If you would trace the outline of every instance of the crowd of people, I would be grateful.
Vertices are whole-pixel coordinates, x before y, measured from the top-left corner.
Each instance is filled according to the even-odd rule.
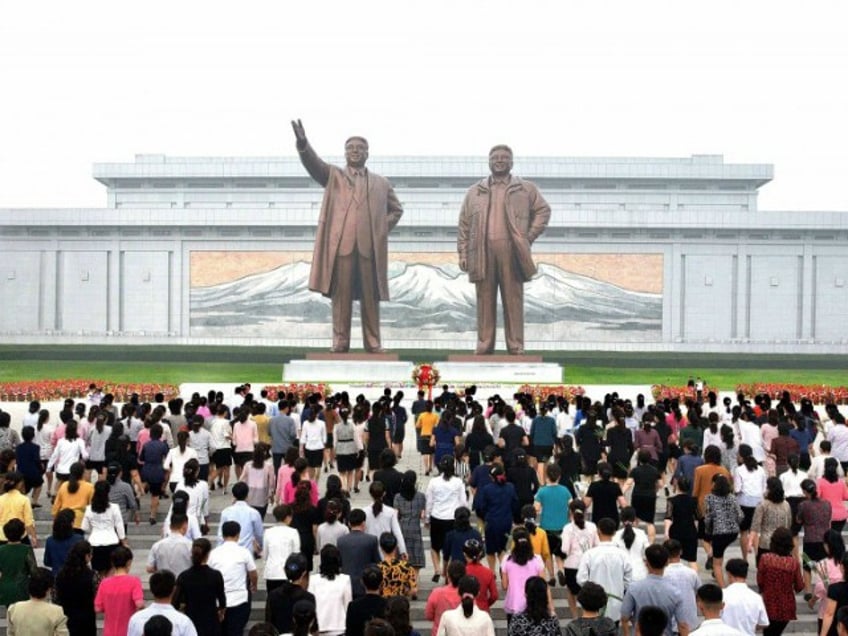
[[[248,384],[228,396],[215,392],[147,403],[135,398],[120,406],[93,387],[88,400],[67,400],[56,415],[32,402],[17,431],[9,413],[0,412],[0,605],[6,606],[10,634],[96,635],[99,615],[106,635],[245,634],[257,589],[266,589],[264,620],[250,627],[249,634],[414,636],[410,607],[421,593],[421,576],[433,582],[423,610],[433,635],[494,635],[493,605],[501,602],[509,635],[569,636],[782,634],[803,602],[818,611],[818,635],[848,635],[848,560],[842,535],[848,514],[848,427],[837,406],[765,396],[719,400],[715,393],[649,402],[640,394],[632,401],[612,392],[601,400],[520,394],[478,399],[476,386],[455,394],[446,385],[432,401],[421,392],[407,406],[403,393],[388,390],[371,402],[362,395],[254,396]],[[169,500],[160,539],[149,547],[146,565],[153,602],[145,607],[142,580],[131,573],[133,557],[127,530],[147,509],[149,525],[158,527],[162,499]],[[32,510],[50,503],[54,527],[45,541],[39,538]],[[214,533],[210,527],[210,499],[216,494],[228,501]],[[411,445],[420,457],[420,470],[397,469]],[[554,601],[555,587],[563,587],[567,608]],[[43,541],[43,568],[33,552]],[[713,581],[702,584],[701,567],[711,572]],[[751,565],[758,592],[748,584]]]

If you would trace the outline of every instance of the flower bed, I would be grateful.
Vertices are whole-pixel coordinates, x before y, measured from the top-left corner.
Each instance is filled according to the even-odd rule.
[[[294,394],[298,400],[302,401],[306,397],[315,393],[320,393],[323,397],[333,393],[330,385],[323,383],[289,383],[291,384],[271,385],[267,385],[262,388],[268,391],[268,399],[275,402],[290,393]]]
[[[52,401],[70,398],[78,399],[87,396],[89,384],[95,384],[103,394],[111,393],[114,397],[116,402],[127,402],[135,392],[142,401],[150,401],[157,393],[161,393],[168,399],[175,397],[179,394],[178,386],[167,384],[124,384],[94,379],[63,379],[61,380],[36,380],[5,383],[0,384],[0,401],[14,402],[38,400],[43,401]]]
[[[532,395],[535,401],[545,400],[552,395],[559,397],[565,397],[570,404],[576,396],[583,396],[585,392],[584,388],[580,386],[558,385],[536,385],[524,384],[518,390],[519,393],[527,393]]]
[[[670,386],[657,384],[651,386],[651,392],[654,400],[676,399],[683,404],[687,400],[691,399],[693,400],[697,399],[697,393],[694,386]],[[710,391],[715,391],[718,395],[718,390],[705,384],[701,392],[704,400]]]
[[[740,384],[736,388],[736,393],[742,393],[748,398],[752,399],[757,395],[764,394],[768,395],[774,400],[780,400],[784,391],[788,391],[793,402],[798,403],[803,398],[807,398],[815,404],[831,404],[843,405],[848,404],[848,387],[842,386],[836,387],[828,385],[812,385],[765,383]]]

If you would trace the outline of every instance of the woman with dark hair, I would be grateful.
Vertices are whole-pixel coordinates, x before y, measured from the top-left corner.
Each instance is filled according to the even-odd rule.
[[[100,581],[94,601],[96,612],[104,615],[103,636],[126,636],[130,619],[134,612],[144,608],[144,603],[142,586],[140,578],[129,574],[132,564],[133,555],[129,548],[118,546],[111,555],[112,575]]]
[[[139,460],[142,464],[141,473],[142,480],[147,484],[151,497],[149,523],[154,526],[157,522],[157,515],[160,497],[163,493],[163,486],[166,480],[167,474],[163,463],[169,452],[168,445],[162,441],[163,427],[157,423],[151,426],[149,430],[150,439],[142,446],[139,456]]]
[[[653,414],[647,412],[642,416],[641,427],[634,432],[634,447],[636,451],[644,451],[648,453],[649,457],[649,461],[652,465],[657,466],[665,450],[664,445],[659,433],[652,425],[655,420]],[[629,466],[630,458],[628,455],[625,465]]]
[[[38,418],[35,427],[36,433],[35,440],[38,445],[40,450],[39,457],[42,467],[42,474],[46,474],[47,482],[47,496],[52,498],[53,473],[46,471],[47,466],[54,449],[54,444],[52,441],[52,436],[58,425],[51,418],[49,410],[43,409],[38,412]]]
[[[103,578],[111,568],[111,554],[121,544],[126,545],[126,538],[123,519],[118,504],[110,503],[109,498],[110,487],[108,481],[97,481],[90,505],[86,507],[82,523],[82,531],[89,534],[88,541],[92,548],[92,556],[91,563],[92,569]]]
[[[74,531],[74,511],[69,509],[62,509],[53,520],[52,535],[45,541],[44,565],[51,569],[52,574],[56,576],[66,561],[68,553],[74,544],[84,540],[83,535]]]
[[[631,504],[635,510],[638,519],[646,524],[648,539],[653,543],[656,533],[654,522],[656,514],[657,491],[661,484],[661,475],[652,463],[650,453],[646,450],[639,450],[637,457],[637,466],[632,469],[623,490],[625,494],[632,486]]]
[[[736,436],[732,427],[726,424],[721,426],[720,430],[722,459],[722,465],[732,474],[738,464],[738,452]]]
[[[803,501],[805,497],[801,485],[807,478],[807,472],[800,469],[800,456],[794,453],[789,455],[787,459],[788,469],[778,476],[784,489],[785,497],[790,506],[792,518],[792,523],[791,528],[793,535],[797,537],[801,527],[796,521],[799,504]]]
[[[275,476],[268,446],[260,441],[254,448],[252,460],[245,464],[239,476],[239,480],[247,484],[249,489],[248,495],[246,503],[259,512],[260,516],[264,519],[268,506],[273,500],[275,488]]]
[[[91,500],[94,490],[93,486],[90,482],[82,481],[85,469],[82,462],[72,464],[69,470],[68,480],[60,484],[52,508],[52,513],[55,518],[59,511],[65,508],[71,508],[75,514],[74,528],[82,534],[81,526],[84,513]]]
[[[754,456],[752,447],[747,444],[740,444],[738,448],[737,466],[733,472],[734,490],[743,513],[743,519],[740,525],[740,546],[743,559],[747,559],[748,552],[751,548],[749,538],[749,533],[754,513],[758,505],[762,502],[766,487],[767,477],[765,471],[758,463]]]
[[[88,452],[84,442],[79,436],[77,432],[78,427],[77,422],[72,419],[65,423],[64,437],[58,440],[46,468],[47,472],[55,470],[57,480],[61,482],[68,481],[71,467],[76,462],[85,462],[88,458]]]
[[[62,568],[56,578],[55,590],[57,602],[61,605],[68,620],[68,626],[69,636],[96,636],[97,632],[94,605],[96,587],[95,574],[89,566],[92,556],[92,549],[88,541],[81,541],[72,547]]]
[[[110,503],[117,504],[121,513],[126,531],[126,525],[129,521],[129,513],[132,511],[135,524],[138,525],[140,521],[139,505],[134,492],[132,486],[122,479],[122,469],[120,464],[111,461],[106,468],[106,482],[110,485],[109,494],[109,499]]]
[[[317,419],[318,413],[318,404],[306,411],[306,419],[302,422],[301,429],[300,445],[303,450],[304,456],[307,461],[310,471],[310,477],[315,479],[320,473],[326,445],[327,445],[327,429],[325,422]]]
[[[540,576],[534,576],[527,579],[525,586],[526,610],[514,615],[508,626],[508,636],[523,636],[530,633],[536,636],[560,636],[561,632],[558,618],[553,610],[553,604],[548,586]]]
[[[314,595],[318,623],[322,633],[333,635],[343,634],[346,627],[346,613],[348,605],[352,600],[352,588],[350,576],[341,572],[341,555],[337,546],[327,545],[321,549],[320,556],[319,575],[309,577],[308,591]]]
[[[296,488],[292,508],[292,519],[290,525],[297,530],[300,536],[301,552],[306,557],[309,571],[312,571],[313,557],[315,550],[315,537],[317,528],[321,521],[316,507],[312,502],[312,481],[304,480],[299,482]]]
[[[209,505],[210,501],[208,483],[200,477],[200,465],[197,459],[190,459],[184,464],[181,478],[177,485],[176,490],[185,492],[189,497],[187,512],[188,515],[195,518],[200,529],[205,534],[208,530]]]
[[[402,478],[402,473],[398,471],[395,467],[397,463],[397,457],[392,449],[388,448],[382,451],[380,455],[380,469],[375,472],[373,478],[374,482],[381,482],[384,488],[383,503],[387,506],[392,506],[395,495],[399,492]]]
[[[619,484],[612,480],[612,468],[608,463],[602,462],[597,465],[598,480],[590,484],[583,499],[586,508],[592,508],[592,520],[596,523],[603,518],[611,518],[618,526],[619,520],[619,507],[625,507],[627,503]]]
[[[397,510],[401,530],[407,550],[407,559],[410,565],[418,570],[424,567],[425,561],[421,525],[421,521],[426,519],[426,498],[417,488],[417,475],[415,471],[409,470],[403,474],[400,491],[394,498],[393,507]]]
[[[581,558],[585,552],[599,544],[599,538],[596,525],[592,522],[586,520],[586,508],[584,503],[578,499],[570,501],[569,507],[571,523],[565,525],[562,532],[561,553],[565,555],[563,565],[563,569],[559,574],[559,584],[567,588],[567,595],[572,618],[577,618],[576,596],[580,591],[580,586],[577,582],[577,574]]]
[[[697,501],[688,493],[690,485],[689,480],[685,477],[680,477],[675,484],[675,494],[666,500],[666,510],[664,522],[665,534],[668,538],[676,540],[681,544],[682,550],[681,555],[684,560],[689,562],[691,567],[697,571],[697,550],[698,534],[696,516],[697,518]]]
[[[769,551],[769,546],[771,542],[771,535],[779,528],[790,529],[792,522],[792,513],[789,505],[786,501],[782,484],[777,477],[770,477],[767,481],[765,497],[755,511],[751,528],[751,544],[757,550],[756,555],[758,564],[762,555]]]
[[[612,410],[612,416],[615,422],[606,432],[607,461],[612,465],[613,479],[622,487],[628,475],[630,463],[634,450],[633,435],[626,425],[624,411],[617,407]]]
[[[295,471],[295,463],[299,457],[299,452],[298,447],[292,446],[286,452],[284,456],[283,461],[277,473],[276,500],[278,504],[285,503],[285,486],[290,483],[292,475]]]
[[[585,415],[585,419],[576,431],[575,438],[579,451],[582,466],[580,473],[590,479],[600,470],[599,464],[603,449],[601,440],[603,435],[603,429],[597,424],[597,416],[595,410],[589,410]],[[610,477],[612,477],[612,470],[610,466]]]
[[[13,518],[21,520],[25,525],[25,530],[29,537],[29,543],[34,548],[38,548],[38,543],[31,501],[25,496],[26,478],[21,472],[13,471],[5,474],[0,497],[0,524]],[[7,539],[0,530],[0,542]],[[31,427],[26,427],[31,431]]]
[[[491,481],[480,489],[474,499],[474,508],[478,517],[485,522],[484,534],[485,538],[485,549],[490,569],[494,572],[506,549],[507,539],[513,524],[514,515],[520,511],[518,500],[514,485],[508,482],[503,466],[495,463],[490,470]]]
[[[471,524],[471,512],[468,507],[461,506],[455,510],[454,517],[454,524],[453,529],[448,532],[445,539],[442,555],[443,557],[443,568],[446,569],[448,563],[452,560],[463,561],[463,547],[468,539],[475,539],[482,542],[482,537],[476,528],[473,528]]]
[[[778,527],[770,536],[769,550],[762,554],[757,566],[757,584],[764,602],[770,623],[763,632],[764,636],[778,636],[782,634],[788,623],[797,619],[795,594],[803,590],[804,582],[799,561],[792,556],[793,546],[793,537],[788,527]],[[822,634],[828,633],[822,630]]]
[[[824,463],[824,476],[817,481],[818,496],[831,504],[831,527],[840,532],[844,529],[848,515],[848,510],[843,503],[848,499],[848,485],[839,477],[838,470],[839,465],[836,458],[828,457]]]
[[[373,404],[371,417],[367,421],[365,428],[362,434],[363,444],[367,452],[368,462],[368,474],[366,480],[370,478],[379,465],[380,453],[391,445],[389,425],[385,410],[385,406],[381,401],[377,401]]]
[[[515,616],[527,609],[528,600],[525,594],[525,582],[532,577],[537,577],[541,578],[544,572],[544,564],[539,556],[534,555],[529,535],[525,528],[519,527],[514,529],[512,533],[513,545],[510,555],[501,565],[501,587],[505,590],[504,611],[507,616],[508,625]]]
[[[364,508],[366,516],[365,532],[379,538],[383,533],[388,532],[394,535],[398,542],[400,556],[406,556],[406,546],[399,526],[397,510],[384,504],[384,487],[382,482],[374,480],[369,489],[369,493],[372,499],[372,505]]]
[[[440,466],[442,458],[449,456],[453,459],[455,447],[462,443],[461,432],[457,426],[456,413],[452,406],[444,410],[438,424],[434,429],[431,439],[434,449],[434,459],[436,466]]]
[[[824,538],[826,534],[832,532],[838,534],[838,532],[830,529],[831,509],[830,503],[820,498],[814,481],[806,478],[801,484],[801,489],[806,499],[799,503],[794,523],[804,530],[804,540],[802,546],[802,552],[807,558],[804,564],[805,584],[808,594],[810,590],[812,564],[821,563],[826,557]]]
[[[507,470],[507,480],[514,485],[516,494],[519,504],[519,509],[516,513],[514,519],[515,523],[521,523],[520,509],[526,505],[533,505],[535,500],[536,493],[539,491],[540,485],[538,480],[537,471],[528,464],[528,456],[524,449],[518,449],[513,454],[513,463]]]
[[[447,533],[454,527],[454,510],[458,507],[467,505],[467,497],[464,484],[460,479],[454,476],[454,459],[452,455],[445,455],[439,464],[440,476],[430,480],[425,494],[427,519],[429,519],[431,542],[431,557],[434,569],[433,582],[438,582],[441,570],[440,563],[440,556]]]
[[[319,517],[324,520],[318,527],[316,536],[317,538],[317,549],[320,551],[324,546],[330,544],[336,546],[339,538],[348,534],[350,529],[341,521],[342,507],[339,499],[331,499],[325,504],[322,516],[320,506],[319,508]]]
[[[190,460],[198,461],[198,457],[197,453],[189,444],[189,435],[188,431],[182,430],[176,433],[177,445],[169,450],[165,458],[163,466],[169,475],[169,488],[172,495],[176,490],[179,482],[183,475],[183,470],[186,463]]]
[[[202,538],[193,541],[191,555],[192,566],[179,574],[177,579],[173,597],[173,605],[188,616],[196,627],[198,634],[217,636],[222,634],[222,623],[226,607],[226,598],[223,578],[221,572],[206,565],[212,548],[208,539]]]
[[[40,458],[40,450],[37,444],[33,441],[35,437],[35,429],[31,426],[26,426],[21,430],[22,441],[15,450],[15,461],[16,469],[23,477],[21,494],[25,495],[32,492],[31,507],[37,508],[42,506],[37,502],[44,482],[43,470]],[[0,519],[5,518],[0,514]]]
[[[417,572],[406,561],[399,553],[397,540],[391,532],[383,532],[379,538],[379,546],[384,558],[378,565],[382,574],[382,584],[379,593],[385,598],[398,595],[416,599],[418,590]]]
[[[357,447],[355,426],[350,420],[350,411],[346,408],[340,408],[338,413],[339,419],[334,429],[333,438],[334,450],[339,474],[344,490],[349,493],[353,488],[355,480],[355,472],[357,468]]]
[[[88,480],[92,471],[96,473],[98,481],[103,479],[103,472],[106,465],[105,444],[111,434],[111,426],[110,421],[114,423],[114,416],[110,413],[106,411],[99,411],[96,416],[92,426],[90,426],[86,434],[86,440],[89,451],[89,456],[86,462],[86,470],[85,479]]]
[[[326,479],[324,494],[318,501],[317,506],[320,517],[326,520],[327,511],[327,507],[331,501],[335,500],[336,504],[340,506],[340,510],[337,515],[337,519],[343,524],[347,523],[351,507],[349,496],[342,488],[342,481],[338,475],[331,474]]]
[[[538,525],[537,514],[535,506],[529,504],[522,507],[519,515],[523,522],[524,527],[527,531],[531,541],[535,555],[540,557],[545,565],[548,573],[550,585],[555,585],[556,581],[550,546],[547,533]]]
[[[29,596],[27,589],[29,579],[38,569],[32,546],[21,543],[26,530],[23,522],[19,519],[11,519],[4,524],[2,529],[5,537],[5,543],[0,546],[0,605],[8,608],[13,603],[27,600]]]
[[[722,474],[717,474],[714,479],[712,492],[705,497],[705,530],[712,548],[713,570],[717,583],[720,587],[724,588],[724,574],[722,567],[724,552],[737,538],[740,530],[739,524],[743,518],[743,512],[732,492],[730,482]]]
[[[820,635],[824,615],[827,605],[827,592],[830,585],[843,581],[842,561],[846,553],[844,541],[840,533],[829,528],[824,535],[823,550],[825,557],[815,565],[815,572],[816,576],[814,580],[812,595],[806,600],[811,610],[815,608],[816,603],[821,602],[818,609],[818,629],[816,633]],[[805,579],[808,572],[805,571]]]
[[[489,613],[482,610],[475,604],[475,599],[479,593],[480,584],[475,577],[466,575],[461,578],[458,585],[458,594],[460,598],[460,605],[454,609],[448,610],[442,613],[438,628],[437,636],[494,636],[495,631],[493,622]]]
[[[799,444],[799,465],[802,470],[809,471],[811,464],[810,449],[813,445],[817,431],[815,423],[815,420],[810,420],[801,413],[797,413],[794,418],[794,425],[791,429],[789,435]]]
[[[310,468],[306,459],[302,457],[298,457],[294,463],[294,469],[289,480],[284,486],[282,503],[293,504],[298,486],[302,483],[308,483],[310,486],[310,501],[312,506],[317,506],[318,502],[318,486],[316,482],[308,477]]]
[[[265,561],[264,576],[266,583],[266,588],[269,593],[282,585],[287,578],[285,574],[285,565],[289,556],[295,553],[300,553],[301,549],[299,532],[291,526],[293,511],[291,506],[283,504],[277,506],[272,510],[272,514],[277,523],[266,530],[263,535],[263,548],[262,555]],[[320,542],[320,525],[319,527],[319,544]]]
[[[482,456],[483,450],[489,446],[495,445],[494,439],[491,433],[487,430],[486,421],[483,415],[479,413],[473,417],[471,430],[465,439],[465,449],[469,456],[469,467],[471,471],[482,463]]]
[[[410,600],[404,596],[392,596],[387,599],[385,617],[387,621],[392,627],[396,636],[421,636],[419,632],[413,629],[411,625],[410,610]],[[445,619],[443,614],[442,620]]]
[[[712,569],[712,553],[711,546],[704,527],[705,503],[706,496],[712,492],[714,477],[718,474],[722,475],[729,481],[733,480],[730,474],[721,464],[722,459],[721,450],[718,446],[713,445],[705,447],[703,455],[704,464],[694,469],[692,496],[696,498],[698,505],[698,513],[699,517],[698,530],[699,538],[702,539],[704,548],[707,554],[706,569]]]
[[[612,543],[626,551],[632,567],[632,581],[637,581],[646,578],[648,573],[644,560],[644,553],[650,542],[645,531],[638,527],[638,521],[634,509],[628,505],[621,509],[621,521],[622,527],[615,533]]]

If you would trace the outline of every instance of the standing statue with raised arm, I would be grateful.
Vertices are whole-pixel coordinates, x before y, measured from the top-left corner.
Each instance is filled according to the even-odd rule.
[[[506,345],[509,354],[524,355],[524,284],[537,272],[531,253],[531,245],[546,229],[550,216],[550,207],[533,183],[512,175],[513,155],[509,146],[497,145],[490,150],[489,157],[490,176],[479,181],[467,191],[460,213],[457,244],[460,267],[476,286],[478,335],[476,349],[476,354],[491,354],[495,347],[497,304],[497,296],[499,289],[503,308]]]
[[[398,222],[404,211],[388,179],[367,171],[368,143],[364,138],[356,136],[347,139],[344,146],[346,166],[342,168],[328,164],[319,158],[307,140],[303,125],[299,120],[292,122],[298,152],[302,163],[310,175],[325,188],[316,234],[308,289],[330,297],[332,306],[333,332],[332,353],[349,352],[352,309],[353,301],[359,299],[360,305],[364,349],[373,353],[383,353],[380,332],[379,301],[389,300],[388,277],[388,233]]]

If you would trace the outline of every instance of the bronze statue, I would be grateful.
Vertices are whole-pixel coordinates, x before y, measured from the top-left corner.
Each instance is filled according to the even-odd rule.
[[[298,152],[302,163],[311,176],[325,188],[317,229],[308,288],[332,299],[333,339],[332,352],[340,353],[349,351],[352,308],[353,299],[360,301],[363,342],[366,351],[374,353],[383,353],[380,335],[379,301],[389,299],[387,267],[388,261],[388,233],[398,222],[404,211],[388,179],[368,171],[365,167],[368,156],[368,143],[364,138],[355,136],[345,142],[345,168],[329,165],[319,158],[307,140],[303,126],[299,120],[292,122]]]
[[[499,289],[503,307],[506,345],[510,354],[520,355],[524,353],[524,295],[523,284],[537,272],[531,253],[531,245],[544,231],[550,219],[550,208],[535,184],[512,175],[513,155],[509,146],[497,145],[489,153],[490,176],[479,181],[467,191],[460,213],[457,244],[460,267],[476,286],[477,308],[477,354],[491,354],[495,346],[497,303],[497,294]]]

